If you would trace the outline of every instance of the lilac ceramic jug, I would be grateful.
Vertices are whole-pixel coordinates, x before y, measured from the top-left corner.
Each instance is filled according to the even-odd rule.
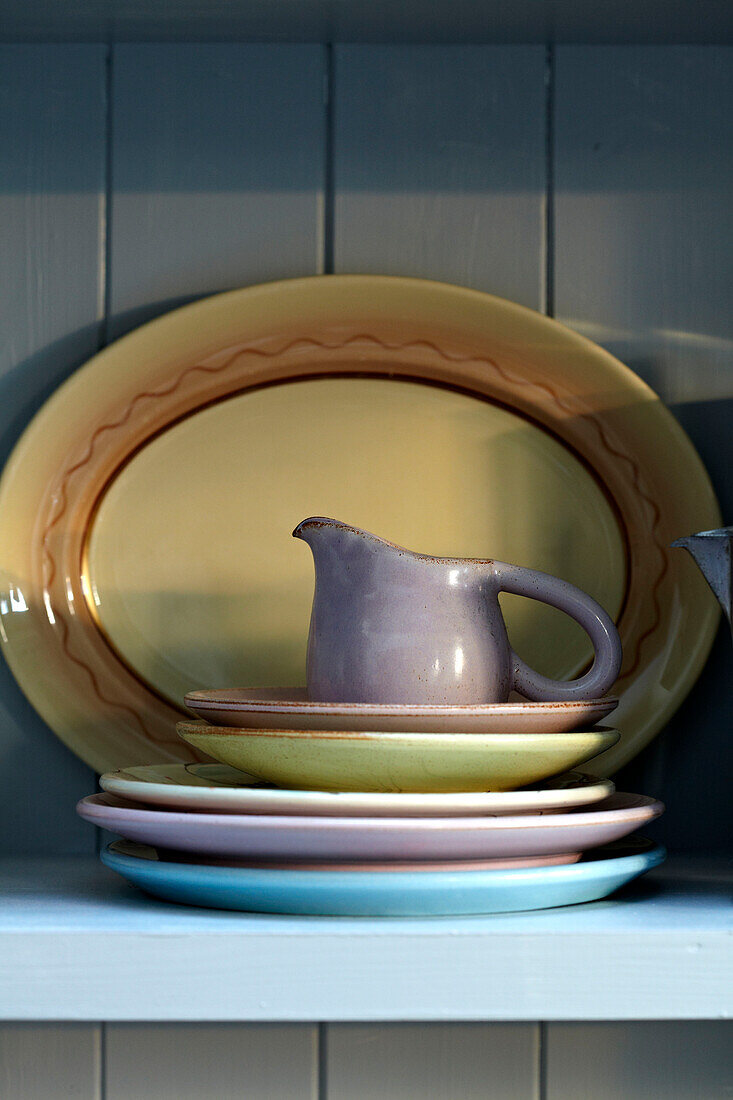
[[[589,596],[569,583],[544,573],[493,560],[439,558],[411,552],[362,530],[332,519],[313,516],[301,522],[292,534],[308,543],[314,556],[316,580],[307,655],[307,680],[310,699],[329,702],[436,704],[498,703],[506,701],[512,688],[530,700],[575,700],[597,698],[609,691],[621,667],[621,644],[611,617]],[[596,654],[591,669],[574,681],[556,681],[533,671],[511,648],[498,600],[499,592],[515,593],[545,602],[571,615],[589,634]]]

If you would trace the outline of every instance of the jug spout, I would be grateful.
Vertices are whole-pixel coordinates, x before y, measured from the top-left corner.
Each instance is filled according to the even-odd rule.
[[[675,540],[670,546],[685,548],[692,556],[718,600],[730,625],[733,600],[733,574],[732,570],[733,526],[702,532]]]
[[[336,531],[356,533],[356,529],[345,523],[328,517],[312,516],[301,521],[292,532],[292,536],[302,540],[312,546],[318,541],[322,541]]]
[[[313,554],[316,567],[334,556],[352,558],[365,550],[365,537],[366,533],[344,522],[325,517],[314,516],[301,521],[292,533],[294,538],[300,539],[308,544]]]
[[[293,537],[300,539],[308,544],[313,556],[317,578],[332,591],[335,584],[346,582],[348,571],[357,570],[348,579],[350,585],[356,582],[359,571],[385,555],[389,556],[390,544],[369,533],[344,522],[325,517],[313,516],[302,521],[293,531]]]

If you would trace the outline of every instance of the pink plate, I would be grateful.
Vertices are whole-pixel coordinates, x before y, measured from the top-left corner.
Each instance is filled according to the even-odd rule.
[[[355,818],[189,813],[144,809],[108,794],[89,796],[78,803],[77,810],[84,819],[133,841],[174,850],[241,860],[423,861],[515,859],[583,851],[618,840],[659,816],[665,807],[659,802],[644,796],[617,793],[589,810],[562,814],[467,818]]]

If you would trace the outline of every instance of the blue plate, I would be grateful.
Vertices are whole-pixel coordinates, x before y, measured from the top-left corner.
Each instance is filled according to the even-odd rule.
[[[665,860],[665,849],[647,840],[636,839],[600,848],[577,864],[510,870],[387,871],[328,871],[216,866],[161,861],[155,849],[125,841],[113,843],[101,855],[102,862],[139,888],[161,899],[191,905],[255,912],[328,916],[423,916],[487,914],[564,906],[603,898]]]

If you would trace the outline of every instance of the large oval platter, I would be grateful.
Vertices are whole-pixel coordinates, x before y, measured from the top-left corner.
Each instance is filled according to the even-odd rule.
[[[668,551],[673,537],[719,524],[718,509],[706,472],[684,432],[652,391],[626,367],[584,338],[531,310],[476,292],[426,281],[364,276],[331,276],[274,283],[218,295],[169,314],[122,338],[85,365],[46,403],[21,438],[0,482],[0,632],[9,664],[31,702],[62,739],[97,771],[197,758],[175,734],[186,690],[302,682],[313,577],[308,551],[289,535],[306,514],[334,515],[412,549],[437,555],[495,557],[560,575],[588,591],[616,617],[624,646],[624,664],[614,691],[621,699],[614,720],[623,738],[596,763],[608,775],[642,748],[670,717],[693,683],[708,653],[718,618],[716,603],[687,557]],[[514,649],[549,676],[572,676],[590,657],[587,639],[567,617],[532,601],[509,596],[503,605]]]

